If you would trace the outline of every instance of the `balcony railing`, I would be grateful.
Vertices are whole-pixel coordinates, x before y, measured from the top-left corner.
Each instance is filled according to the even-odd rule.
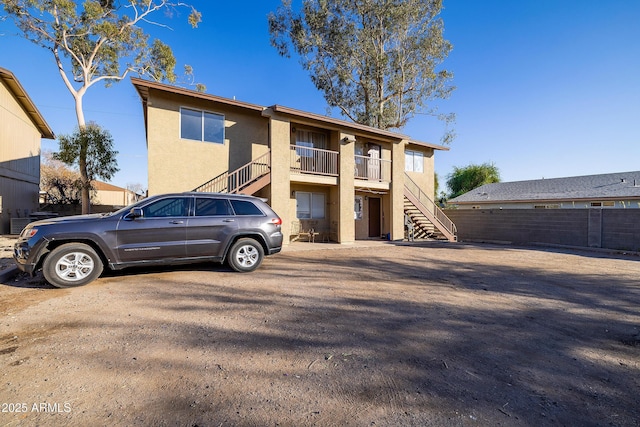
[[[391,160],[377,158],[373,158],[368,156],[355,155],[355,178],[371,181],[382,182],[391,182]]]
[[[332,176],[338,176],[338,152],[323,149],[294,145],[292,144],[290,154],[290,170],[293,172],[309,174]]]

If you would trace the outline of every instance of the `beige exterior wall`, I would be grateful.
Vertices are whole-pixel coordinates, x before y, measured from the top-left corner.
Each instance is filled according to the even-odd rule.
[[[121,190],[122,191],[96,190],[94,200],[92,203],[101,205],[124,206],[128,206],[136,201],[136,197],[134,193],[125,189]]]
[[[406,144],[404,149],[423,153],[423,172],[421,173],[410,171],[406,172],[409,177],[433,200],[435,201],[435,177],[434,172],[435,168],[434,161],[434,150],[429,148],[414,145],[410,144]],[[427,207],[433,211],[432,205]]]
[[[238,108],[193,99],[178,95],[171,96],[163,92],[151,91],[148,108],[148,175],[149,195],[170,192],[190,191],[224,172],[234,170],[268,151],[268,120],[261,116],[259,112],[245,111]],[[225,143],[221,144],[181,139],[180,134],[180,107],[190,108],[225,115]]]
[[[433,149],[418,143],[410,143],[397,134],[277,106],[262,108],[212,96],[200,95],[180,89],[163,89],[161,85],[150,84],[140,91],[147,104],[149,175],[149,194],[189,191],[225,172],[237,169],[271,150],[271,183],[254,195],[265,198],[283,220],[284,243],[289,245],[292,223],[297,220],[296,192],[323,193],[325,202],[324,218],[299,220],[303,229],[313,228],[345,245],[359,239],[389,237],[393,240],[404,239],[404,205],[405,151],[406,147],[423,153],[423,173],[409,173],[419,186],[429,195],[433,195]],[[323,175],[299,168],[302,163],[292,156],[291,144],[295,144],[298,129],[322,133],[327,136],[325,148],[338,153],[337,176],[330,173]],[[180,107],[186,107],[225,115],[225,144],[214,144],[180,139]],[[367,143],[380,146],[380,157],[385,165],[382,180],[356,178],[356,147],[368,147]],[[357,196],[363,200],[362,218],[356,220],[354,207]],[[370,198],[379,200],[379,214],[370,211]],[[379,227],[370,227],[371,218],[380,218]],[[368,154],[365,148],[362,155]]]
[[[26,113],[7,86],[0,79],[0,233],[9,233],[11,218],[25,218],[38,209],[38,202],[40,171],[40,152],[41,136],[40,132]]]
[[[291,195],[291,186],[289,166],[290,157],[289,140],[291,131],[290,123],[288,119],[272,115],[269,126],[271,147],[271,186],[270,205],[283,221],[282,228],[284,244],[288,244],[291,230],[291,222],[295,217],[295,199]]]

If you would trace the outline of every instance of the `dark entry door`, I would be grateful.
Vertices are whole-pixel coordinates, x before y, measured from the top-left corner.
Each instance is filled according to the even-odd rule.
[[[375,198],[369,197],[368,209],[369,213],[369,237],[381,237],[381,202],[380,198]]]

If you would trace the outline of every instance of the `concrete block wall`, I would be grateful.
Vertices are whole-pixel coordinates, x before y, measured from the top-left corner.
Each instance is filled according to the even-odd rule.
[[[446,215],[456,224],[459,241],[506,242],[516,244],[543,244],[585,247],[594,247],[618,250],[640,251],[640,209],[598,209],[563,209],[544,210],[504,209],[478,209],[476,210],[445,210]]]

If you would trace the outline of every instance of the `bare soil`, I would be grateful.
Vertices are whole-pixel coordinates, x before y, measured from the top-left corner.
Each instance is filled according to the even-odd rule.
[[[223,266],[204,265],[111,273],[84,287],[60,291],[45,284],[40,277],[19,276],[0,287],[0,425],[78,426],[101,425],[154,426],[538,426],[639,426],[640,414],[640,257],[587,252],[430,242],[406,244],[367,242],[351,246],[295,244],[282,253],[268,258],[256,273],[238,274]]]

